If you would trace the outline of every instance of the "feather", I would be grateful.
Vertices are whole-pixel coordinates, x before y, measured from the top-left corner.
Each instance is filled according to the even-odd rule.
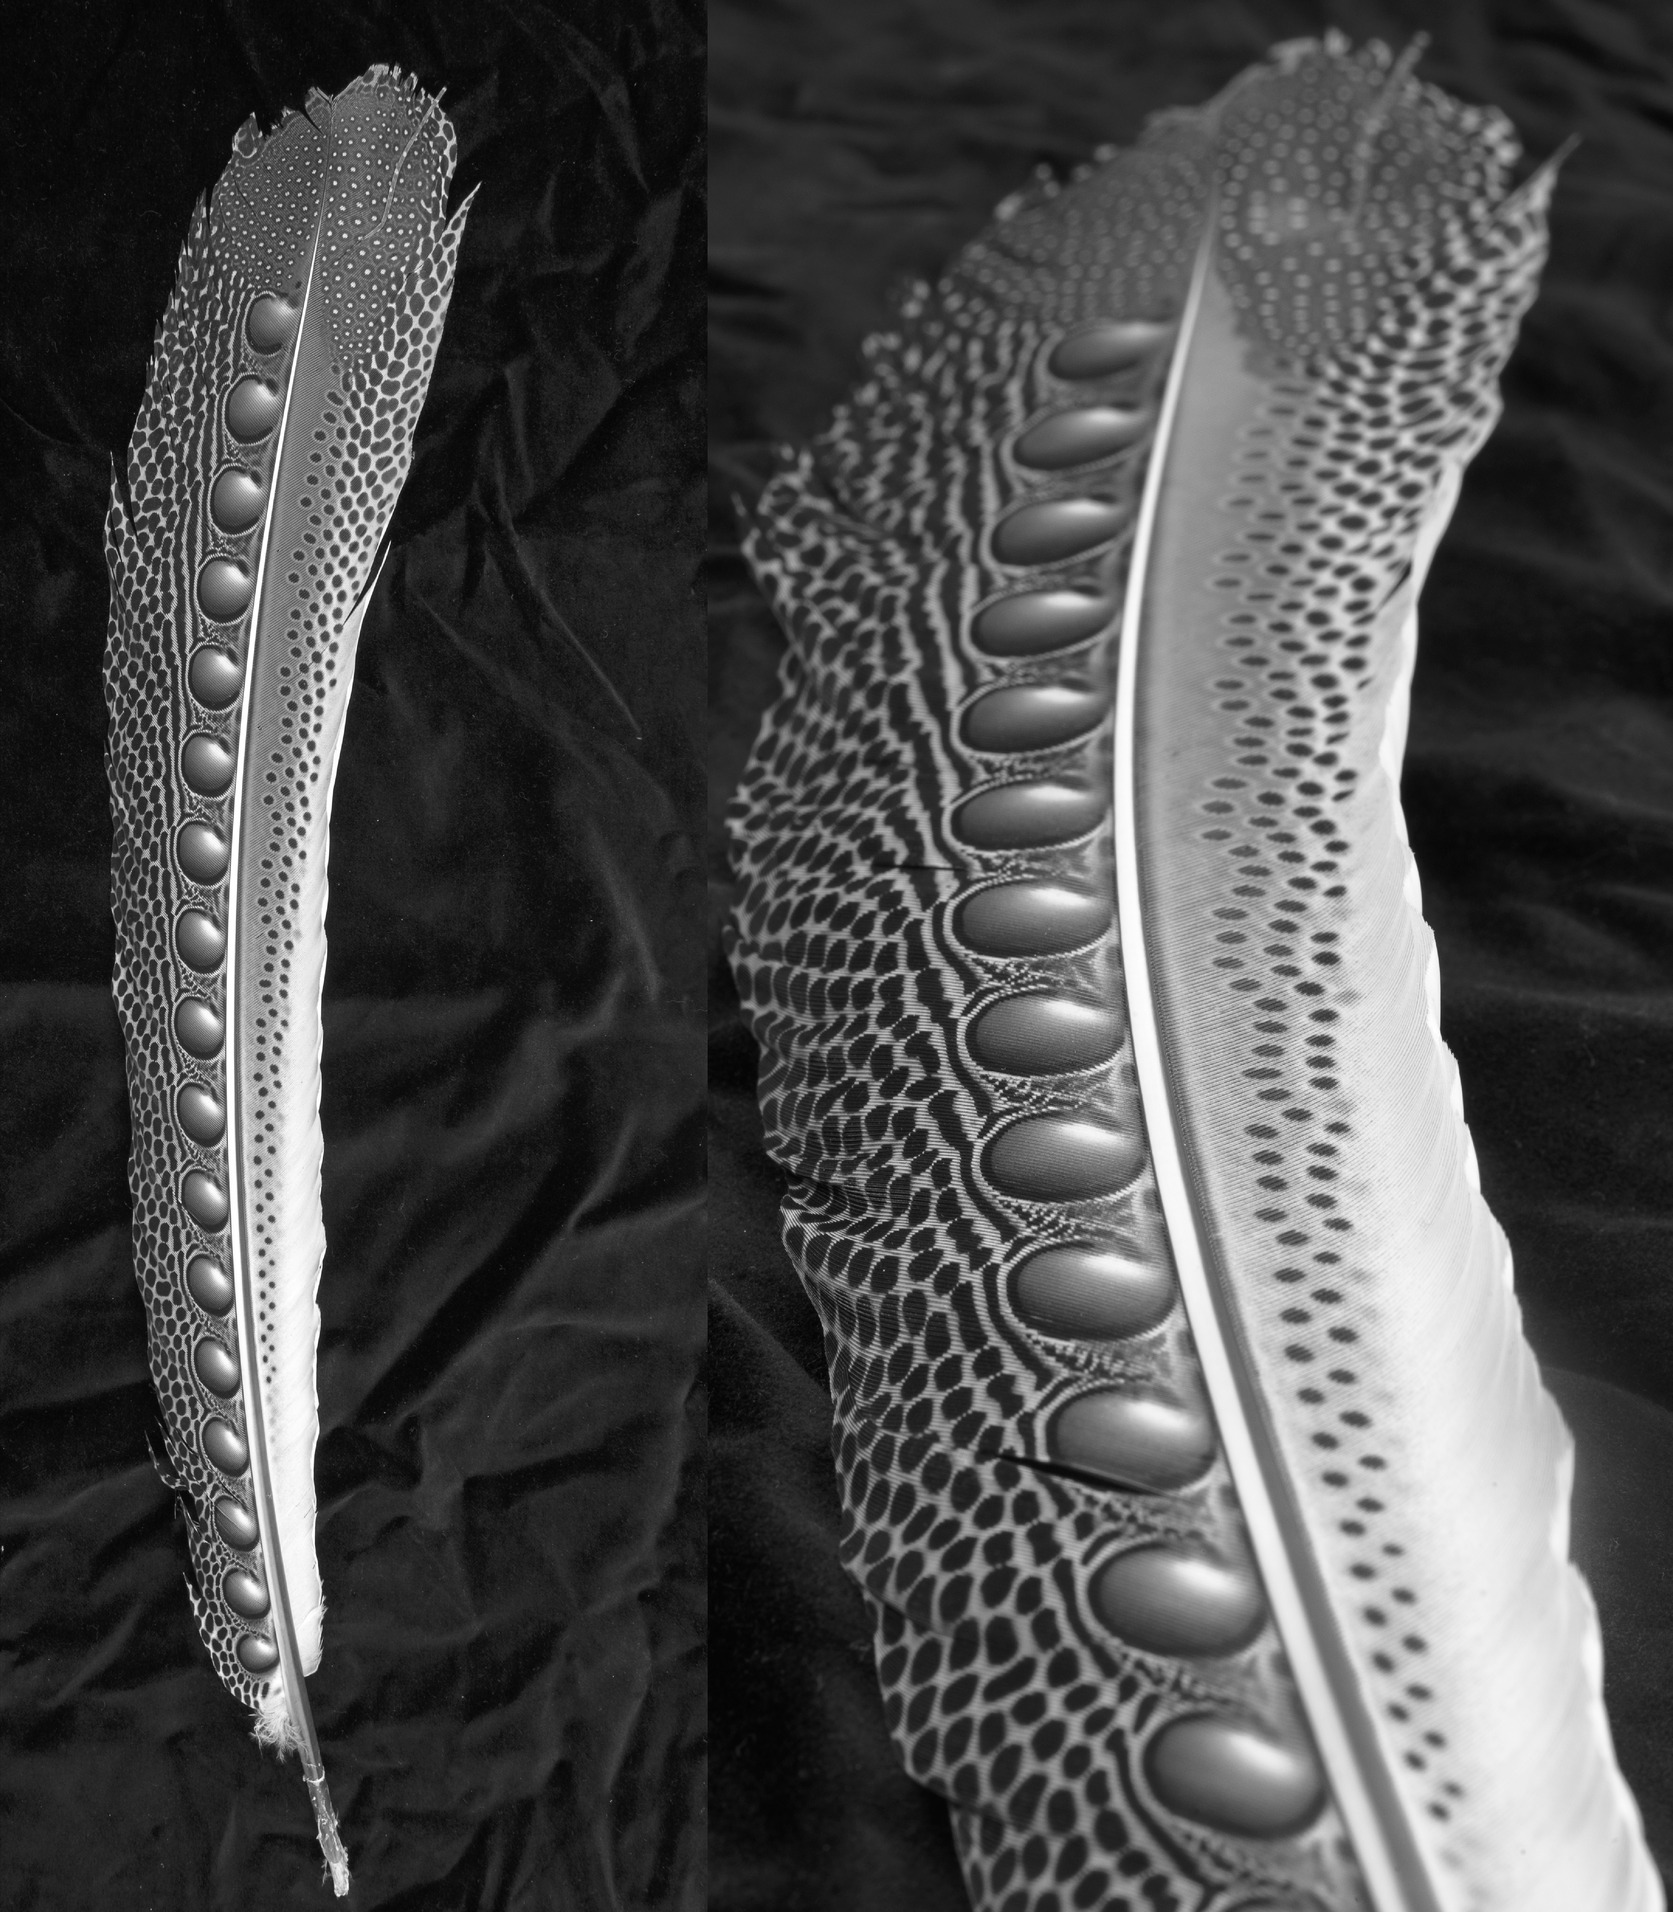
[[[106,531],[112,602],[106,659],[116,1002],[126,1042],[132,1121],[133,1248],[166,1444],[165,1476],[187,1515],[194,1612],[219,1677],[253,1713],[258,1740],[299,1754],[336,1893],[349,1877],[304,1684],[321,1659],[323,1600],[314,1542],[321,1217],[320,1045],[329,804],[374,560],[410,462],[412,437],[445,317],[467,204],[445,218],[456,140],[436,101],[395,70],[376,66],[333,99],[316,92],[264,139],[248,120],[212,198],[196,208],[123,472],[116,473]]]
[[[1493,424],[1497,377],[1543,261],[1550,164],[1507,192],[1516,145],[1507,122],[1417,82],[1406,58],[1332,38],[1284,45],[1207,107],[1154,120],[1135,150],[1012,199],[935,288],[914,291],[852,400],[762,494],[747,549],[790,643],[732,818],[740,890],[732,962],[760,1051],[767,1145],[788,1174],[784,1239],[825,1327],[847,1565],[872,1611],[887,1720],[906,1769],[947,1796],[973,1902],[991,1912],[1152,1905],[1192,1912],[1654,1912],[1662,1897],[1608,1739],[1595,1613],[1565,1554],[1571,1444],[1522,1337],[1505,1242],[1482,1201],[1397,794],[1419,589],[1469,459]]]

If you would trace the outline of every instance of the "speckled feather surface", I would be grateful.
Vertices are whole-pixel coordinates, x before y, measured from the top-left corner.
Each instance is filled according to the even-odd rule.
[[[166,1432],[166,1473],[187,1515],[193,1608],[218,1675],[254,1716],[259,1739],[299,1752],[336,1891],[349,1884],[303,1681],[321,1658],[323,1601],[314,1543],[316,1293],[325,1246],[320,1211],[320,1019],[330,795],[374,560],[410,462],[412,438],[445,318],[466,209],[445,216],[456,142],[438,103],[396,70],[375,67],[333,99],[316,92],[265,137],[248,121],[212,197],[196,211],[106,528],[112,604],[106,659],[116,941],[115,997],[128,1053],[134,1264],[147,1308],[150,1361]]]
[[[1662,1897],[1609,1743],[1591,1601],[1565,1558],[1570,1442],[1522,1338],[1505,1242],[1481,1200],[1397,792],[1420,587],[1467,462],[1494,422],[1497,378],[1542,263],[1549,168],[1510,190],[1517,145],[1505,120],[1419,83],[1408,61],[1334,40],[1286,45],[1203,110],[1171,114],[1067,188],[1022,194],[870,350],[867,381],[761,498],[748,549],[790,645],[732,820],[743,890],[732,942],[742,1002],[760,1041],[767,1145],[790,1174],[785,1241],[825,1325],[847,1566],[868,1597],[891,1732],[908,1771],[947,1796],[974,1903],[988,1912],[1144,1907],[1160,1912],[1652,1912]]]

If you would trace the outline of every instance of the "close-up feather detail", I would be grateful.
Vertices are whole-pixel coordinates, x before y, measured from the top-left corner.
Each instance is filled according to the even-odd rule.
[[[468,202],[447,217],[456,140],[437,102],[396,69],[376,66],[332,99],[317,91],[263,138],[252,117],[235,136],[231,164],[193,217],[125,464],[116,470],[106,528],[112,607],[106,656],[116,1003],[126,1045],[132,1128],[133,1251],[167,1456],[159,1463],[186,1516],[192,1607],[218,1675],[253,1715],[258,1740],[299,1754],[335,1892],[350,1882],[304,1681],[321,1661],[324,1603],[315,1547],[317,1289],[322,1265],[320,1065],[329,808],[359,636],[445,319]]]
[[[1398,792],[1421,589],[1542,268],[1555,159],[1521,176],[1509,121],[1419,81],[1417,56],[1330,38],[1285,44],[1206,106],[1157,116],[1134,148],[1021,192],[868,350],[866,379],[810,448],[788,459],[752,511],[746,551],[788,641],[779,683],[730,817],[740,895],[729,947],[756,1041],[766,1146],[787,1176],[783,1238],[824,1328],[846,1566],[866,1598],[889,1729],[905,1770],[946,1797],[971,1899],[981,1912],[1659,1912],[1663,1894],[1611,1747],[1593,1602],[1567,1555],[1572,1443],[1523,1336],[1507,1244],[1482,1197]]]

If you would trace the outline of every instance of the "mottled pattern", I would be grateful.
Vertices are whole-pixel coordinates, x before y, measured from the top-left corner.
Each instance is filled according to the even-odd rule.
[[[114,484],[107,534],[113,603],[106,666],[117,958],[114,988],[129,1055],[135,1269],[147,1305],[151,1366],[163,1415],[169,1477],[187,1510],[195,1611],[218,1672],[272,1739],[295,1738],[279,1676],[240,1664],[238,1642],[259,1662],[277,1618],[240,1618],[221,1592],[226,1570],[240,1564],[285,1587],[303,1668],[318,1663],[321,1605],[313,1545],[315,1287],[320,1263],[318,1077],[327,815],[360,618],[353,614],[410,460],[411,439],[445,316],[464,213],[443,217],[455,146],[447,121],[410,79],[377,67],[332,101],[317,93],[264,141],[248,122],[210,204],[195,214],[125,467]],[[265,1424],[277,1525],[246,1555],[229,1549],[210,1516],[216,1494],[229,1493],[256,1512],[251,1472],[229,1477],[205,1459],[200,1430],[215,1411],[252,1437]],[[229,391],[246,374],[271,379],[287,400],[283,424],[258,444],[235,441],[222,412]],[[211,556],[242,560],[255,588],[242,618],[213,624],[197,605],[195,579]],[[197,732],[228,740],[239,762],[233,787],[214,799],[191,791],[180,772],[181,746]],[[243,692],[224,713],[199,706],[187,683],[189,657],[207,641],[236,656]],[[211,484],[228,467],[255,473],[267,496],[256,524],[230,536],[209,518]],[[231,846],[227,875],[206,886],[185,877],[173,847],[181,825],[211,823]],[[226,931],[226,960],[200,975],[179,957],[173,926],[183,908],[206,910]],[[173,1034],[175,1007],[192,996],[216,1005],[228,1025],[223,1053],[201,1062]],[[184,1084],[203,1083],[227,1104],[227,1134],[211,1148],[189,1140],[173,1112]],[[232,1273],[237,1300],[222,1320],[205,1313],[185,1289],[185,1264],[201,1250]],[[245,325],[253,301],[288,294],[306,315],[277,352],[257,351]],[[208,1335],[241,1361],[243,1383],[229,1403],[210,1395],[193,1370],[192,1349]],[[207,1231],[185,1211],[181,1178],[198,1167],[227,1190],[228,1226]]]
[[[1495,109],[1468,106],[1433,88],[1417,88],[1407,78],[1422,42],[1415,42],[1398,62],[1378,43],[1354,53],[1334,37],[1329,60],[1309,57],[1306,42],[1275,52],[1276,66],[1257,86],[1230,89],[1220,124],[1216,173],[1222,266],[1245,329],[1285,359],[1339,359],[1374,329],[1387,335],[1392,313],[1439,264],[1470,259],[1489,232],[1519,147],[1509,124]],[[1443,284],[1435,289],[1437,311],[1455,302]],[[1506,262],[1490,254],[1479,259],[1485,273]]]
[[[1307,1501],[1336,1597],[1374,1639],[1364,1651],[1415,1798],[1442,1832],[1458,1794],[1419,1665],[1427,1651],[1378,1486],[1378,1406],[1354,1369],[1348,1152],[1356,1139],[1332,1061],[1339,877],[1395,683],[1371,678],[1361,656],[1453,474],[1491,424],[1494,379],[1542,256],[1544,186],[1502,207],[1513,142],[1503,120],[1418,87],[1379,47],[1288,48],[1202,113],[1168,115],[1140,147],[1065,189],[1029,193],[870,349],[868,377],[823,436],[763,496],[750,554],[790,640],[781,683],[732,817],[744,894],[733,939],[740,995],[762,1047],[761,1101],[769,1148],[789,1173],[785,1241],[826,1328],[847,1564],[871,1603],[890,1727],[907,1769],[948,1796],[974,1902],[1006,1912],[1141,1906],[1190,1912],[1357,1907],[1364,1887],[1332,1804],[1291,1837],[1227,1837],[1156,1797],[1144,1756],[1170,1719],[1212,1712],[1306,1749],[1306,1729],[1274,1629],[1225,1659],[1171,1659],[1131,1648],[1099,1621],[1088,1594],[1096,1567],[1136,1539],[1195,1538],[1236,1560],[1246,1540],[1224,1459],[1178,1492],[1131,1492],[1131,1475],[1064,1460],[1056,1417],[1095,1385],[1200,1407],[1202,1385],[1182,1308],[1149,1336],[1080,1342],[1037,1332],[1016,1308],[1014,1270],[1043,1244],[1089,1242],[1172,1266],[1149,1164],[1107,1198],[1027,1203],[992,1179],[987,1146],[1019,1114],[1095,1115],[1144,1149],[1131,1046],[1104,1067],[1068,1075],[997,1075],[971,1056],[970,1026],[996,998],[1043,987],[1122,1006],[1121,928],[1061,957],[984,957],[961,939],[958,906],[987,884],[1029,876],[1112,894],[1111,823],[1044,851],[981,853],[959,839],[954,813],[972,791],[1058,774],[1109,790],[1109,724],[1075,745],[1010,758],[971,749],[959,720],[992,683],[1110,684],[1119,632],[1008,666],[970,641],[983,606],[1034,587],[1123,587],[1126,539],[1038,572],[995,564],[991,533],[1016,502],[1094,496],[1137,507],[1149,444],[1045,478],[1010,450],[1023,428],[1072,403],[1156,406],[1168,353],[1072,388],[1049,371],[1051,348],[1087,319],[1176,319],[1211,205],[1217,270],[1272,399],[1225,482],[1239,533],[1224,549],[1225,662],[1197,692],[1222,714],[1199,827],[1225,861],[1224,894],[1179,922],[1248,1038],[1223,1119],[1243,1124],[1245,1175],[1224,1210],[1275,1256],[1254,1306],[1281,1337],[1273,1391],[1324,1511]]]

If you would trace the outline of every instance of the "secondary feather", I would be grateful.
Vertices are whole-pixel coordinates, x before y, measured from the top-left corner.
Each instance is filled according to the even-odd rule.
[[[1407,60],[1333,41],[1287,45],[1203,110],[1164,116],[1132,153],[1017,200],[871,351],[867,382],[761,499],[749,550],[791,644],[733,819],[743,888],[733,947],[741,994],[760,1041],[767,1142],[790,1173],[785,1240],[827,1328],[848,1563],[872,1606],[888,1719],[907,1768],[947,1795],[974,1900],[985,1908],[1123,1904],[1122,1893],[1193,1907],[1652,1909],[1661,1899],[1601,1714],[1595,1618],[1563,1551],[1569,1443],[1521,1337],[1503,1241],[1479,1197],[1397,796],[1416,597],[1542,260],[1549,168],[1510,192],[1511,129],[1418,83]]]
[[[321,1137],[318,1117],[328,829],[332,786],[376,555],[402,484],[445,316],[466,209],[445,215],[456,142],[438,103],[397,71],[377,66],[332,99],[316,91],[265,138],[247,121],[212,197],[196,209],[124,468],[116,473],[106,534],[113,598],[106,661],[117,960],[113,986],[129,1058],[135,1270],[146,1302],[151,1367],[164,1422],[166,1473],[187,1514],[194,1612],[220,1678],[252,1710],[257,1738],[300,1755],[334,1889],[347,1892],[348,1873],[304,1682],[320,1663],[324,1607],[314,1541]]]

